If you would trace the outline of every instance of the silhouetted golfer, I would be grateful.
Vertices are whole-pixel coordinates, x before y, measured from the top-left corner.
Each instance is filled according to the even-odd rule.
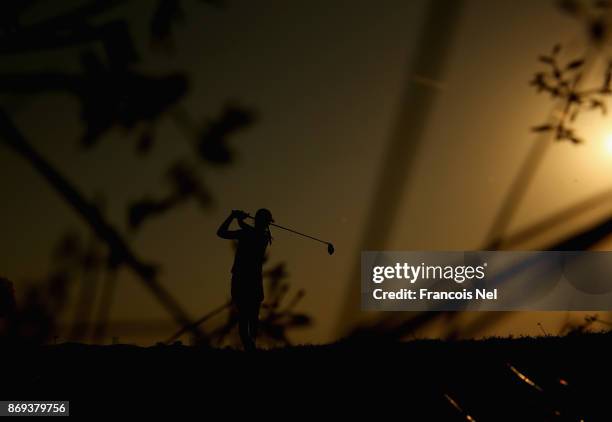
[[[271,242],[271,236],[268,225],[273,221],[271,212],[266,209],[259,209],[256,214],[254,227],[243,222],[249,215],[243,211],[233,210],[229,217],[222,223],[217,232],[218,236],[225,239],[233,239],[238,241],[232,272],[231,292],[232,300],[239,313],[239,327],[240,337],[245,350],[254,350],[258,326],[258,319],[260,306],[263,299],[262,267],[266,249]],[[240,230],[229,230],[230,224],[235,218],[240,226]]]

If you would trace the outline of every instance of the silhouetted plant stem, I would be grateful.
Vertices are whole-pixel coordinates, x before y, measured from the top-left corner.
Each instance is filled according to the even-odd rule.
[[[572,219],[594,209],[598,206],[612,201],[612,188],[605,191],[560,211],[532,224],[513,234],[504,238],[500,248],[511,248],[521,245],[525,242],[532,240],[538,236],[557,227],[562,226]]]
[[[86,337],[90,328],[92,308],[95,302],[98,283],[98,273],[97,268],[86,264],[81,268],[82,274],[79,296],[76,306],[76,310],[72,327],[69,335],[69,339],[79,341]],[[89,248],[86,252],[85,259],[89,256],[93,256],[97,239],[93,238]]]
[[[437,0],[428,3],[426,15],[416,52],[412,58],[412,62],[406,73],[407,79],[405,89],[380,169],[367,213],[363,231],[358,246],[356,256],[360,256],[360,250],[383,250],[399,214],[398,198],[405,195],[410,186],[410,172],[417,156],[429,114],[436,97],[436,92],[429,86],[415,84],[413,79],[415,75],[435,80],[442,78],[447,56],[452,44],[452,38],[465,2],[460,0],[449,2],[442,0]],[[337,329],[339,335],[344,336],[358,322],[360,297],[359,280],[359,262],[352,266],[347,283],[349,287],[338,322]]]
[[[125,265],[137,275],[156,298],[170,314],[178,324],[189,327],[189,329],[197,339],[204,341],[205,337],[198,327],[193,325],[191,319],[178,303],[158,281],[155,268],[139,259],[120,235],[104,218],[97,207],[87,201],[79,191],[56,169],[33,148],[27,141],[4,110],[0,108],[0,135],[8,147],[28,162],[77,213],[90,227],[97,236],[108,246],[112,261],[118,265]]]
[[[199,326],[211,318],[220,313],[232,305],[231,301],[229,301],[214,309],[193,323],[194,326]],[[188,331],[190,327],[186,326],[182,328],[165,341],[166,345],[178,339],[182,335]]]
[[[111,268],[106,270],[106,277],[104,281],[99,307],[92,339],[94,343],[100,342],[105,338],[108,321],[117,279],[116,280],[117,273],[116,269]]]
[[[551,143],[550,135],[546,134],[539,137],[531,146],[524,161],[523,162],[507,193],[488,233],[485,245],[484,250],[497,250],[503,242],[502,238],[519,205],[544,157]]]
[[[484,248],[486,250],[497,250],[503,242],[503,237],[506,231],[533,179],[552,142],[551,135],[549,132],[543,132],[532,145],[506,195],[490,229],[487,235]],[[564,121],[568,113],[571,103],[566,100],[561,100],[555,106],[549,116],[548,123],[551,127],[556,127],[555,120]],[[587,64],[592,65],[594,60],[593,54],[589,52],[589,58],[584,60]],[[577,89],[580,81],[586,78],[576,79],[573,89]],[[588,70],[584,69],[583,75],[587,74]]]

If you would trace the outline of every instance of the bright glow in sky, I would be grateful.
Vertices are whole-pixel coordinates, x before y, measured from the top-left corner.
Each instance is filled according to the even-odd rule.
[[[610,133],[605,137],[604,142],[604,148],[606,152],[610,155],[612,155],[612,133]]]

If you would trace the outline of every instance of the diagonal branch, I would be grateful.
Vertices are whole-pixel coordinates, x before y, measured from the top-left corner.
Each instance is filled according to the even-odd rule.
[[[137,257],[113,226],[105,219],[96,206],[87,201],[79,191],[56,169],[30,145],[5,111],[0,108],[0,137],[8,147],[28,162],[77,213],[91,228],[96,235],[108,246],[113,262],[119,265],[125,265],[133,271],[174,319],[179,324],[188,328],[198,340],[205,340],[204,334],[192,323],[191,319],[179,304],[159,282],[154,266],[144,262]]]

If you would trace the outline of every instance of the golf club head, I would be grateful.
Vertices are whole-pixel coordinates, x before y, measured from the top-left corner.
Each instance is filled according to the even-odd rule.
[[[326,244],[329,246],[327,248],[329,255],[333,255],[334,251],[335,251],[334,246],[330,243]]]

